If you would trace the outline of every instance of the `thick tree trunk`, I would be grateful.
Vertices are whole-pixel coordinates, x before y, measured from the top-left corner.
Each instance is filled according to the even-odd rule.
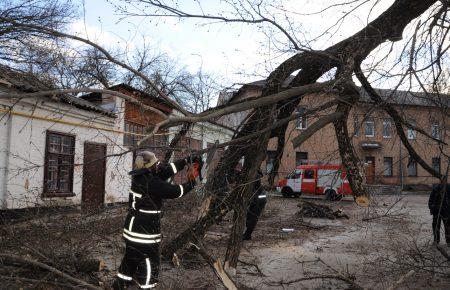
[[[347,104],[342,103],[337,106],[336,112],[340,112],[343,113],[342,117],[335,121],[334,122],[335,131],[338,142],[339,151],[343,166],[346,170],[349,183],[357,202],[361,205],[366,205],[368,201],[367,193],[363,184],[364,180],[361,174],[361,164],[354,150],[353,145],[349,137],[347,125],[348,116],[352,106]]]
[[[181,139],[181,138],[185,136],[191,127],[191,123],[186,123],[184,124],[183,124],[181,129],[174,137],[171,141],[167,150],[165,154],[164,161],[165,163],[169,162],[172,156],[173,152],[173,148],[177,146]]]
[[[267,148],[268,141],[270,137],[270,132],[267,132],[255,140],[246,153],[244,162],[243,175],[245,182],[242,190],[238,190],[239,192],[234,209],[234,220],[233,227],[231,232],[225,259],[226,267],[236,268],[237,266],[239,254],[242,246],[242,236],[245,228],[246,216],[251,197],[253,196],[253,182],[249,181],[254,181],[261,164],[265,157]],[[267,108],[267,112],[273,114],[265,114],[261,115],[261,118],[272,122],[274,108]],[[267,123],[263,122],[259,122],[257,126],[257,130],[263,129]]]
[[[400,40],[405,26],[439,0],[396,0],[393,5],[363,29],[352,36],[323,51],[296,54],[284,62],[268,77],[266,85],[263,90],[262,97],[281,91],[281,85],[292,72],[301,69],[292,82],[291,86],[313,83],[322,75],[334,67],[342,65],[342,60],[353,59],[353,63],[359,63],[366,58],[369,53],[386,40]],[[266,140],[261,140],[260,146],[252,147],[249,141],[231,146],[226,150],[215,173],[215,178],[206,186],[220,196],[211,203],[209,214],[199,220],[191,227],[184,232],[165,248],[165,253],[173,252],[190,240],[189,235],[195,235],[201,238],[208,227],[218,220],[231,208],[235,205],[237,195],[233,194],[224,197],[226,185],[223,177],[233,169],[242,156],[251,156],[250,151],[242,149],[248,146],[258,149],[253,152],[266,151],[268,136]],[[358,162],[347,148],[352,148],[348,135],[345,120],[334,123],[339,143],[339,148],[344,165],[348,166],[350,183],[355,194],[365,194],[362,185],[362,177],[359,173]],[[266,106],[258,109],[234,138],[239,138],[249,134],[259,128],[258,123],[267,126],[273,123],[277,118],[259,118],[268,113]],[[247,178],[254,178],[253,170],[260,166],[260,161],[256,159],[253,169],[244,171]],[[289,109],[276,117],[283,118],[292,113],[297,103],[293,102]],[[240,245],[236,245],[233,251],[235,256],[239,251]],[[237,235],[239,229],[237,226],[233,233]],[[287,101],[294,101],[300,98],[294,98]],[[224,205],[224,202],[232,203]]]

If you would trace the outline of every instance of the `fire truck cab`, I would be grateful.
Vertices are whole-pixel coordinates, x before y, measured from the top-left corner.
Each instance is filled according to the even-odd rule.
[[[277,187],[277,191],[282,193],[284,197],[293,196],[299,196],[304,193],[307,194],[311,194],[324,195],[327,200],[338,200],[342,199],[343,195],[352,195],[352,191],[347,180],[345,171],[341,165],[335,164],[323,164],[321,165],[300,165],[284,179],[279,180]]]

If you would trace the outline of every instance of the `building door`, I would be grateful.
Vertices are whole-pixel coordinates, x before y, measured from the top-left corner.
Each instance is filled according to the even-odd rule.
[[[105,191],[106,153],[106,144],[91,143],[85,142],[84,147],[83,172],[82,191],[82,204],[91,207],[96,207],[103,204]]]
[[[371,156],[366,156],[365,161],[366,165],[367,164],[365,172],[366,178],[366,183],[369,184],[373,184],[375,180],[375,157]]]

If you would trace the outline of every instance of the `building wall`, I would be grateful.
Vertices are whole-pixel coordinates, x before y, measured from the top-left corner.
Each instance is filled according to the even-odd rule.
[[[432,177],[421,166],[417,164],[417,176],[408,176],[407,168],[409,155],[395,131],[394,123],[392,122],[391,138],[384,138],[382,132],[383,120],[389,117],[384,111],[366,104],[358,104],[350,113],[348,121],[349,133],[354,134],[354,119],[357,115],[360,128],[358,134],[352,138],[353,145],[359,158],[364,162],[367,156],[374,157],[375,161],[375,183],[379,184],[412,185],[437,183],[437,179]],[[314,135],[298,148],[293,148],[292,139],[299,135],[304,130],[296,129],[296,122],[290,122],[287,132],[286,145],[279,170],[281,178],[296,167],[296,152],[308,152],[308,162],[341,163],[333,125],[328,125]],[[436,108],[420,106],[404,106],[398,109],[406,119],[415,119],[417,126],[431,134],[431,121],[439,118],[444,128],[441,133],[443,141],[448,143],[448,134],[445,129],[450,127],[448,118],[443,117],[442,113]],[[430,165],[433,157],[441,157],[441,172],[445,171],[448,161],[444,154],[449,154],[449,146],[441,145],[416,131],[416,139],[409,141],[424,160]],[[369,113],[373,117],[375,125],[375,133],[373,137],[367,137],[364,132],[363,118]],[[384,176],[383,157],[393,157],[393,177]],[[318,99],[316,96],[308,96],[302,100],[301,105],[307,107],[315,107]],[[362,149],[362,143],[380,143],[380,149]],[[276,150],[277,138],[271,138],[268,150]],[[308,126],[321,116],[316,115],[308,119]],[[331,111],[320,113],[323,115]]]
[[[383,138],[382,131],[383,119],[388,117],[385,112],[368,104],[364,105],[360,103],[351,110],[348,122],[348,127],[351,134],[353,133],[355,115],[359,121],[360,133],[352,138],[355,150],[359,158],[364,162],[367,156],[375,158],[375,183],[381,184],[410,185],[437,183],[437,179],[433,178],[421,166],[417,164],[417,176],[408,176],[407,169],[409,155],[406,149],[395,132],[395,128],[392,121],[392,138]],[[279,177],[283,177],[296,168],[296,155],[303,152],[308,154],[308,162],[335,163],[341,163],[338,147],[333,125],[329,124],[306,141],[298,148],[293,148],[292,140],[303,131],[296,128],[296,121],[291,121],[288,126],[285,143],[285,147],[279,170]],[[447,144],[449,140],[448,131],[450,120],[441,109],[423,106],[414,106],[409,105],[401,107],[397,106],[397,110],[407,119],[414,118],[418,126],[431,134],[431,120],[438,120],[442,127],[442,138]],[[449,146],[441,145],[417,132],[417,138],[410,141],[413,146],[430,166],[433,157],[441,157],[441,172],[445,172],[448,162]],[[321,94],[305,96],[299,105],[308,108],[313,108],[331,99],[331,96]],[[362,121],[369,111],[375,122],[375,137],[365,137]],[[258,96],[262,90],[252,87],[247,89],[241,89],[239,95],[235,96],[234,102]],[[393,157],[393,173],[392,177],[383,176],[384,169],[383,165],[384,157]],[[220,119],[225,123],[228,121],[237,126],[245,119],[246,114],[238,113]],[[329,110],[307,118],[309,125],[322,116],[333,111]],[[380,143],[380,149],[362,149],[362,143]],[[271,151],[276,150],[277,138],[273,138],[269,141],[268,152],[268,160]],[[263,162],[262,167],[266,169],[266,162]]]
[[[213,123],[205,122],[200,122],[195,124],[194,124],[187,134],[184,143],[181,147],[185,148],[185,150],[176,153],[173,158],[175,159],[191,155],[192,150],[196,150],[208,148],[217,141],[221,144],[230,140],[233,135],[233,131]],[[215,151],[214,156],[211,157],[211,162],[208,166],[204,165],[202,173],[204,177],[204,182],[206,182],[208,176],[210,176],[217,164],[223,150],[220,149]],[[178,127],[172,127],[169,131],[169,140],[171,140],[180,128]],[[182,176],[174,181],[180,181],[185,180]],[[180,116],[179,112],[175,111],[173,116]],[[205,161],[207,158],[207,153],[202,157]],[[179,174],[183,176],[183,173]]]
[[[0,188],[4,208],[20,208],[47,205],[62,205],[79,204],[81,200],[83,170],[84,142],[94,142],[107,144],[107,154],[120,153],[123,142],[123,134],[99,129],[88,128],[49,121],[40,120],[12,114],[9,118],[11,129],[9,160],[9,168],[6,186]],[[43,191],[46,136],[47,130],[75,135],[75,162],[73,182],[73,197],[42,198]],[[66,104],[56,103],[42,99],[22,102],[14,106],[13,111],[26,114],[54,119],[60,118],[66,122],[70,122],[103,128],[119,130],[122,123],[119,118],[115,119],[103,116],[97,113],[85,111]],[[130,180],[127,173],[131,168],[131,154],[118,157],[111,157],[107,159],[105,189],[105,202],[112,202],[125,201],[128,197],[128,191]],[[8,151],[4,142],[0,142],[0,152]],[[0,132],[6,131],[7,126],[2,121]],[[8,105],[3,99],[3,108]],[[0,118],[4,117],[4,113],[0,113]],[[5,163],[3,156],[1,162]]]

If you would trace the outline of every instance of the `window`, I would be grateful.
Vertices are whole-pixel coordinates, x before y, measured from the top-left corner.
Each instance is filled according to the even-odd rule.
[[[383,176],[393,176],[393,158],[391,157],[384,157],[384,165]]]
[[[353,124],[354,128],[354,136],[358,136],[359,134],[359,127],[358,116],[354,116]]]
[[[408,174],[408,176],[417,176],[417,162],[411,157],[409,157],[407,168]]]
[[[437,122],[433,122],[431,125],[431,136],[436,139],[439,140],[441,139],[441,135],[440,128],[439,124]]]
[[[417,132],[411,127],[408,127],[407,132],[407,138],[411,140],[416,139]],[[409,120],[409,122],[411,125],[411,126],[415,127],[416,125],[416,124],[415,120]]]
[[[57,196],[72,196],[74,161],[75,137],[70,135],[47,131],[46,140],[45,167],[44,165],[44,197]]]
[[[125,127],[124,142],[124,146],[134,147],[138,145],[137,144],[142,138],[143,133],[144,135],[144,126],[138,124],[125,121]]]
[[[432,158],[432,168],[436,171],[440,173],[441,171],[441,159],[439,157],[436,157]]]
[[[314,177],[314,170],[310,169],[306,170],[305,169],[304,178],[305,179],[313,179]]]
[[[365,131],[365,136],[368,137],[374,137],[375,133],[375,128],[374,119],[371,117],[367,117],[364,123]]]
[[[273,169],[274,164],[276,157],[276,151],[267,151],[267,155],[266,170],[267,173],[271,173]]]
[[[392,124],[391,119],[384,119],[383,122],[383,138],[391,138]]]
[[[302,116],[297,118],[296,127],[298,129],[306,129],[308,125],[306,116]],[[305,108],[301,107],[298,107],[296,111],[297,114],[303,114],[305,112]]]
[[[296,152],[296,166],[307,164],[308,164],[308,152]]]

